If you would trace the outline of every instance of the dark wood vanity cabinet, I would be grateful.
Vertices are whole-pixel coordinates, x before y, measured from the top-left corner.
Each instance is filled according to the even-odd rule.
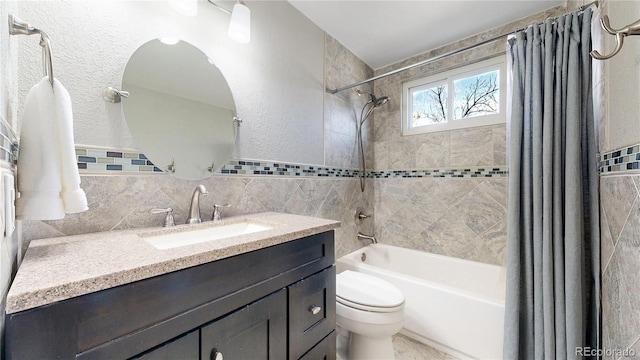
[[[335,359],[335,275],[333,230],[255,251],[132,283],[6,316],[5,353],[7,359],[167,359],[240,359]]]

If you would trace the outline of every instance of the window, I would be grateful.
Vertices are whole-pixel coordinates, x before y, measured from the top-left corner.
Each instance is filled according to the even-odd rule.
[[[402,119],[403,135],[410,135],[502,123],[505,122],[506,83],[505,62],[505,56],[495,58],[434,75],[403,83]]]

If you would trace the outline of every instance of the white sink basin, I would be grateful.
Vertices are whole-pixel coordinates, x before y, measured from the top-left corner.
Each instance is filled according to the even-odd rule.
[[[176,232],[164,233],[140,234],[146,242],[158,249],[162,250],[227,238],[242,235],[268,230],[272,229],[272,227],[264,224],[246,221],[210,227],[196,230],[186,229]]]

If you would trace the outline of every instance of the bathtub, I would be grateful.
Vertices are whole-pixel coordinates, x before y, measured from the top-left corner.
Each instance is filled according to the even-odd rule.
[[[502,267],[382,244],[373,244],[360,249],[338,259],[336,263],[338,272],[350,270],[371,274],[391,282],[405,294],[405,323],[401,333],[444,352],[460,358],[493,359],[502,359],[503,328],[505,281],[506,270]]]

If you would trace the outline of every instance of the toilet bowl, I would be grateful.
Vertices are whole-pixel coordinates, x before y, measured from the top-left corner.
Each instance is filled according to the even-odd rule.
[[[392,336],[402,329],[404,318],[404,296],[401,291],[392,284],[386,281],[367,274],[347,270],[337,275],[336,290],[336,321],[339,328],[350,332],[349,342],[346,356],[348,360],[394,359],[392,340]]]

